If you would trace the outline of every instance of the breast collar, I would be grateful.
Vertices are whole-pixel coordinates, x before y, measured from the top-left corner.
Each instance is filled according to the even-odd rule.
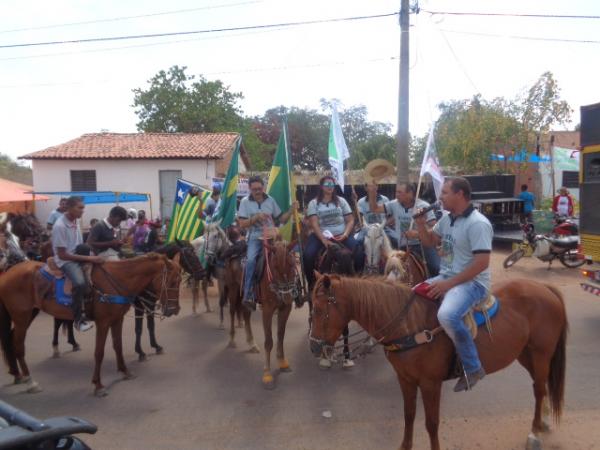
[[[470,205],[460,214],[456,216],[450,215],[452,214],[449,215],[450,221],[450,226],[453,227],[456,220],[460,218],[460,217],[467,218],[472,214],[475,209],[474,208],[472,204],[468,204]]]

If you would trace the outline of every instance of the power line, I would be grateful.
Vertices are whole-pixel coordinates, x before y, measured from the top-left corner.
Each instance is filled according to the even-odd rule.
[[[476,93],[480,93],[480,91],[477,87],[472,79],[467,72],[465,67],[454,50],[443,31],[438,29],[441,35],[446,43],[457,63],[459,67],[474,89]]]
[[[538,37],[519,35],[493,34],[495,33],[470,32],[458,30],[454,30],[440,29],[440,31],[458,34],[473,35],[491,37],[497,37],[523,40],[544,41],[556,42],[575,43],[600,44],[600,40],[591,40],[569,39],[560,38]]]
[[[444,15],[469,16],[508,17],[531,18],[547,18],[554,19],[558,18],[563,19],[600,19],[600,16],[596,15],[570,15],[548,14],[532,14],[510,13],[496,13],[474,12],[460,12],[438,11],[432,11],[424,9],[420,10],[433,15]]]
[[[67,27],[100,23],[123,21],[134,19],[160,16],[167,15],[172,15],[191,12],[224,8],[265,2],[263,0],[251,0],[253,1],[248,1],[219,5],[215,5],[202,7],[177,10],[129,16],[93,20],[59,24],[23,28],[7,30],[0,30],[0,34],[16,32],[29,31]]]
[[[176,32],[150,34],[92,38],[84,39],[30,43],[0,45],[0,49],[10,48],[57,45],[83,43],[130,40],[174,36],[198,34],[204,34],[221,32],[251,30],[256,29],[284,28],[327,23],[343,22],[364,20],[397,16],[398,12],[384,14],[348,17],[294,22],[287,22],[275,24],[256,25],[236,27]]]

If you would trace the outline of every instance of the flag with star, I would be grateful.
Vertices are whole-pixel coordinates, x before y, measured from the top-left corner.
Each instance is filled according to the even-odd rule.
[[[211,192],[183,179],[177,179],[176,193],[174,205],[167,237],[167,241],[171,242],[176,239],[190,241],[195,239],[201,235],[204,227],[204,221],[198,217],[198,210],[201,199],[204,206]]]
[[[239,160],[241,141],[241,136],[236,142],[236,146],[228,169],[221,193],[219,204],[215,212],[211,221],[213,223],[218,222],[220,227],[224,229],[228,227],[235,221],[237,206],[237,195],[239,175]]]

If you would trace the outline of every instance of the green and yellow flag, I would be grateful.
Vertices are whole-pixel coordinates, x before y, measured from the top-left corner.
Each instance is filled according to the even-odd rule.
[[[236,142],[236,146],[226,176],[221,192],[221,196],[218,207],[213,216],[211,222],[219,222],[220,228],[225,228],[229,226],[235,221],[237,205],[237,194],[239,174],[239,158],[241,142],[241,136]]]
[[[288,145],[288,138],[287,121],[284,120],[282,124],[282,131],[280,135],[267,187],[267,193],[276,201],[282,212],[288,211],[295,200],[296,187],[293,178],[292,168]],[[293,233],[293,226],[296,222],[296,229],[299,230],[299,219],[297,214],[284,225],[280,229],[280,233],[285,240],[291,241]]]
[[[201,198],[204,206],[211,192],[184,180],[178,178],[177,183],[175,201],[172,215],[167,237],[167,241],[171,242],[176,239],[190,241],[195,239],[202,234],[205,222],[198,217],[199,198]]]

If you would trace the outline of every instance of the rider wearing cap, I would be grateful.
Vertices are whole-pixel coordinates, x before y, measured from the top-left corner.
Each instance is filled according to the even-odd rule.
[[[199,198],[201,203],[198,210],[198,214],[200,218],[205,220],[210,221],[216,211],[218,203],[219,203],[221,190],[222,188],[220,183],[217,182],[213,184],[211,196],[208,198],[204,204],[202,204],[202,200],[199,195]]]
[[[488,219],[471,205],[471,186],[465,178],[451,178],[446,180],[442,188],[441,199],[444,209],[448,211],[432,229],[427,228],[425,215],[415,219],[421,241],[426,246],[441,246],[441,266],[440,275],[429,280],[429,295],[435,298],[444,297],[438,312],[438,320],[448,336],[453,342],[464,369],[464,374],[454,388],[455,392],[471,389],[477,382],[485,376],[473,338],[463,321],[464,316],[476,305],[486,298],[490,290],[490,272],[489,267],[492,245],[493,229]]]
[[[260,176],[253,176],[248,180],[250,194],[241,200],[237,214],[239,225],[243,228],[248,230],[247,239],[247,260],[244,275],[244,295],[243,304],[247,309],[254,310],[256,307],[252,283],[258,258],[262,252],[263,244],[262,240],[260,239],[263,235],[263,227],[274,227],[277,222],[283,224],[287,222],[293,212],[297,207],[297,202],[293,203],[287,212],[282,213],[278,205],[275,200],[264,192],[264,182]]]

